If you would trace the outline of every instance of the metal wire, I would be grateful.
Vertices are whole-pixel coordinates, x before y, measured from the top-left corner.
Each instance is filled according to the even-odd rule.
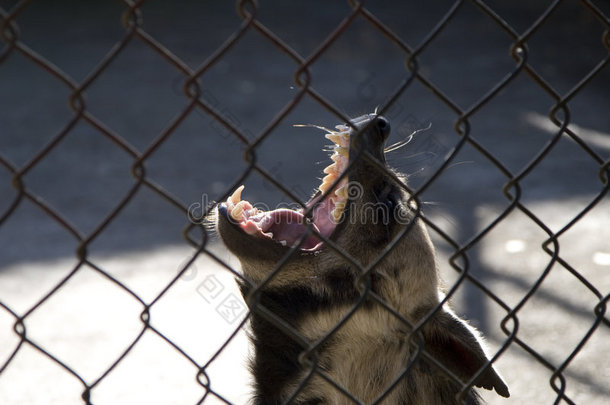
[[[553,1],[524,32],[520,33],[490,6],[481,0],[470,2],[511,41],[510,53],[515,67],[481,97],[469,106],[463,108],[421,71],[419,62],[442,32],[453,23],[467,2],[463,0],[455,2],[419,44],[410,44],[394,32],[361,2],[348,0],[349,11],[344,18],[318,45],[309,56],[301,55],[256,16],[260,6],[256,0],[238,0],[236,12],[242,21],[240,27],[199,66],[192,67],[145,30],[142,8],[146,1],[123,0],[123,36],[81,82],[77,80],[23,42],[18,19],[34,1],[22,0],[9,9],[0,8],[0,36],[3,46],[0,53],[0,66],[16,54],[24,57],[69,91],[69,104],[73,113],[68,123],[38,152],[22,165],[17,165],[0,155],[0,165],[11,175],[11,185],[17,194],[0,217],[0,227],[26,202],[32,203],[73,238],[77,263],[69,273],[24,313],[12,309],[10,303],[0,301],[0,307],[14,319],[14,333],[20,340],[10,355],[0,366],[0,376],[25,346],[37,350],[82,384],[82,401],[91,404],[91,394],[113,371],[138,344],[146,332],[160,337],[198,370],[197,381],[204,393],[199,403],[212,396],[226,403],[231,403],[212,388],[207,370],[245,324],[247,317],[235,329],[231,335],[206,363],[202,364],[150,323],[150,310],[175,284],[199,256],[207,256],[247,283],[238,272],[208,249],[209,231],[201,224],[188,223],[184,230],[185,240],[197,250],[176,275],[154,299],[146,302],[127,286],[91,260],[88,248],[118,217],[138,194],[147,189],[167,201],[179,212],[188,213],[188,207],[158,184],[147,172],[147,160],[174,135],[176,128],[195,112],[206,114],[229,131],[245,150],[244,157],[247,167],[222,196],[222,200],[248,177],[255,173],[267,180],[294,201],[302,202],[294,192],[259,164],[257,155],[259,146],[304,99],[312,100],[336,116],[338,122],[348,122],[348,117],[313,85],[311,69],[357,20],[364,21],[401,50],[405,61],[404,81],[385,97],[386,101],[379,109],[380,115],[392,108],[398,98],[416,83],[422,85],[455,114],[454,131],[460,139],[435,172],[417,190],[409,190],[418,209],[416,214],[454,250],[449,262],[460,276],[447,293],[447,300],[467,281],[507,312],[500,326],[507,337],[490,362],[496,362],[512,344],[519,346],[551,372],[550,384],[556,394],[556,402],[576,403],[566,393],[566,380],[563,373],[598,328],[610,326],[605,314],[609,297],[560,255],[560,238],[593,209],[606,195],[609,189],[610,162],[593,150],[570,126],[570,104],[607,67],[610,60],[610,19],[593,1],[581,0],[582,8],[592,15],[605,27],[600,38],[607,55],[573,87],[563,95],[553,88],[531,64],[528,43],[549,20],[562,1]],[[89,383],[61,359],[30,338],[25,323],[29,316],[80,272],[95,271],[134,298],[141,306],[141,331],[97,379]],[[107,216],[90,232],[84,233],[71,222],[69,213],[57,211],[31,190],[24,178],[53,152],[78,123],[84,123],[111,142],[130,157],[133,183]],[[89,111],[84,95],[106,69],[132,42],[139,42],[157,54],[182,76],[183,94],[188,103],[146,149],[140,151]],[[205,98],[201,78],[249,33],[257,33],[294,62],[294,83],[299,90],[253,139]],[[420,197],[447,169],[466,145],[472,147],[505,177],[503,192],[508,205],[494,220],[465,243],[459,244],[432,221],[420,215]],[[555,134],[530,162],[515,173],[471,134],[471,120],[515,80],[528,76],[532,85],[546,93],[554,101],[547,118],[556,126]],[[563,267],[599,300],[591,311],[596,319],[583,338],[559,366],[555,365],[518,336],[519,314],[525,305],[537,292],[553,268]],[[471,273],[468,255],[495,227],[516,212],[524,214],[548,236],[542,247],[549,259],[545,269],[519,302],[511,307]],[[567,224],[555,233],[522,202],[523,180],[546,159],[562,137],[570,137],[599,167],[599,193]],[[415,337],[422,326],[433,316],[432,312],[417,325],[412,325],[366,286],[367,277],[381,257],[365,269],[329,240],[328,245],[361,269],[361,298],[341,322],[318,342],[309,342],[288,324],[259,303],[257,293],[280,271],[288,257],[277,265],[261,285],[254,286],[248,299],[252,309],[297,341],[304,349],[300,360],[309,375],[295,390],[293,398],[312,376],[323,378],[355,403],[361,402],[316,366],[316,351],[368,298],[376,301],[403,322],[411,332],[411,343],[416,350],[396,382],[405,376],[416,361],[423,356],[454,378],[450,371],[423,350]],[[460,396],[464,396],[479,375],[464,384]],[[203,216],[208,215],[212,207],[205,207]]]

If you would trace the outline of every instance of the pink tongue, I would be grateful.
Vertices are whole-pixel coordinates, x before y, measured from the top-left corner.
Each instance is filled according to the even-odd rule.
[[[295,246],[307,231],[307,227],[303,223],[304,219],[303,215],[295,211],[279,209],[271,212],[272,223],[264,232],[273,232],[273,239],[279,242],[286,241],[287,246]],[[321,241],[313,235],[309,235],[301,246],[301,249],[312,249]],[[319,231],[317,227],[314,224],[314,230]]]

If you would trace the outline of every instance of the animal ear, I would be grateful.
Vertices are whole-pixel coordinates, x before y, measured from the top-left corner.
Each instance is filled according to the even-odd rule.
[[[481,342],[475,329],[451,313],[443,309],[424,324],[422,330],[425,341],[425,350],[458,377],[464,381],[470,380],[481,368],[486,367],[484,371],[474,382],[476,386],[490,390],[494,389],[499,395],[509,398],[510,394],[506,384],[491,364],[485,366],[489,359],[485,353]]]

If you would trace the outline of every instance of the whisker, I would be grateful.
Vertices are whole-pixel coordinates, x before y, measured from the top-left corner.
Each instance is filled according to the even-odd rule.
[[[401,141],[395,143],[385,148],[384,151],[386,153],[394,151],[403,147],[412,141],[413,137],[417,134],[424,131],[428,130],[432,127],[430,122],[429,125],[425,128],[413,131],[407,138]]]
[[[446,168],[446,170],[454,167],[459,165],[466,164],[472,164],[476,162],[471,160],[469,161],[464,161],[456,162],[450,165]]]
[[[331,130],[325,127],[313,124],[293,124],[293,127],[303,127],[314,128],[318,129],[323,130],[329,133],[335,133],[336,131]]]
[[[426,169],[426,167],[422,167],[418,169],[417,170],[410,173],[406,174],[407,178],[411,178],[419,175],[425,171]]]
[[[423,159],[434,159],[438,157],[439,156],[436,152],[428,151],[422,151],[409,155],[396,157],[392,157],[392,160],[396,159],[407,160],[411,160],[417,158],[423,157],[420,161]]]

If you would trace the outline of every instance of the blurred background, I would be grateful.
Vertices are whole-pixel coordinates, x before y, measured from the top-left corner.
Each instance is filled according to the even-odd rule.
[[[229,270],[240,267],[213,236],[206,237],[192,222],[199,223],[205,208],[222,199],[238,184],[245,183],[244,199],[269,205],[294,202],[254,170],[240,181],[248,165],[244,159],[245,143],[202,108],[192,107],[184,68],[196,71],[243,27],[243,19],[232,2],[145,0],[133,15],[122,1],[0,1],[0,404],[80,404],[87,385],[94,404],[246,403],[249,397],[248,344],[241,324],[247,314]],[[562,1],[540,24],[534,25],[554,2],[539,0],[524,2],[485,1],[518,35],[527,34],[525,57],[530,74],[509,54],[515,39],[474,2],[460,2],[448,22],[417,55],[418,73],[443,95],[414,79],[386,110],[396,142],[423,128],[408,145],[388,155],[389,164],[409,176],[409,186],[422,189],[426,215],[445,235],[432,231],[446,288],[451,288],[460,276],[449,259],[457,251],[447,237],[466,250],[469,273],[486,287],[488,294],[469,281],[460,284],[453,299],[456,310],[484,332],[493,353],[505,348],[496,363],[511,389],[511,399],[481,392],[489,404],[606,404],[610,396],[610,322],[594,311],[610,290],[610,203],[607,196],[610,149],[610,83],[608,2]],[[300,64],[252,26],[198,76],[200,100],[251,142],[258,138],[301,91],[294,75]],[[405,64],[409,55],[361,14],[308,66],[313,90],[345,117],[357,116],[384,105],[411,73]],[[293,127],[294,123],[333,127],[343,120],[310,95],[303,96],[255,149],[257,164],[303,201],[315,190],[329,161],[322,130]],[[255,19],[304,59],[310,57],[352,11],[346,1],[260,1]],[[451,1],[374,1],[365,8],[411,48],[418,48],[456,5]],[[460,144],[460,112],[467,112],[468,134],[476,143]],[[483,97],[508,77],[506,87],[482,104]],[[556,112],[554,124],[549,112],[566,96],[566,110]],[[513,307],[518,321],[500,324]],[[548,254],[542,246],[552,235],[558,235]],[[596,68],[600,71],[582,87],[577,85]],[[564,121],[579,143],[558,128]],[[503,188],[518,175],[518,187]],[[147,306],[148,326],[140,319]],[[505,345],[511,332],[518,340]]]

